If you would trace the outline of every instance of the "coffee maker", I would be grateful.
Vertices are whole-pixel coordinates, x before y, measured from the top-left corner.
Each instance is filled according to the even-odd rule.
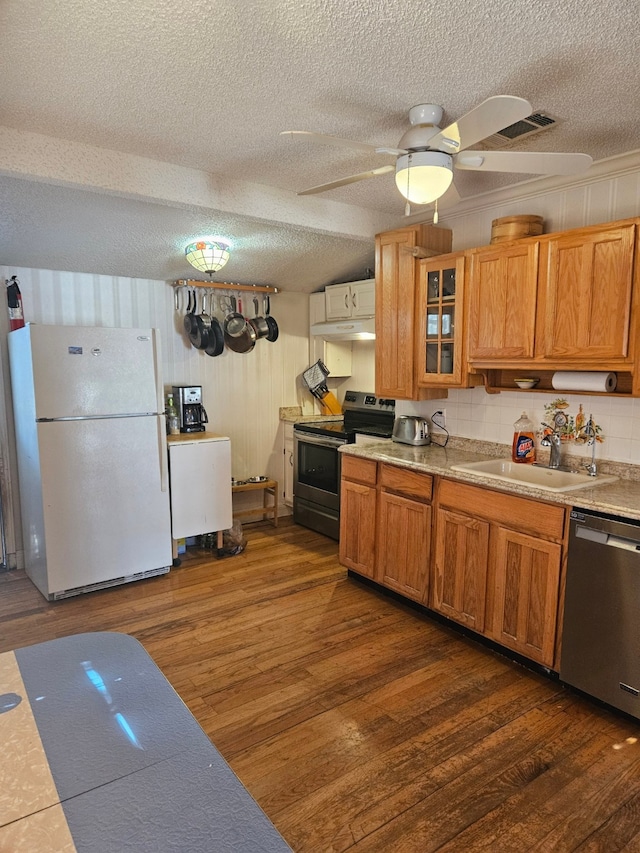
[[[180,433],[188,433],[201,432],[205,430],[205,425],[208,421],[207,413],[202,403],[202,390],[201,386],[173,386],[172,389],[174,400],[178,413],[180,429]]]

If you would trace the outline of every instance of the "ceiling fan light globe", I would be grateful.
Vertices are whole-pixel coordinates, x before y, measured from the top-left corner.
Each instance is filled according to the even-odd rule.
[[[452,159],[450,155],[441,152],[431,151],[413,152],[399,157],[396,163],[396,185],[401,194],[410,202],[414,204],[429,204],[442,196],[449,188],[453,180]]]

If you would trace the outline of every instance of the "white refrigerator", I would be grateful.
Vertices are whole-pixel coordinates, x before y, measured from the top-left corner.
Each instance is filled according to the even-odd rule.
[[[24,328],[9,333],[8,337],[17,449],[25,568],[29,577],[46,598],[55,599],[168,572],[172,563],[172,550],[163,390],[161,382],[158,332],[153,329],[121,329],[27,324]]]

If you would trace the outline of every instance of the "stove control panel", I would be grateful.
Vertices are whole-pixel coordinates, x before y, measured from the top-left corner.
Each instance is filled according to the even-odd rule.
[[[374,411],[382,413],[389,413],[393,414],[395,407],[395,400],[386,398],[377,398],[375,394],[365,393],[366,392],[346,391],[343,406],[344,410]]]

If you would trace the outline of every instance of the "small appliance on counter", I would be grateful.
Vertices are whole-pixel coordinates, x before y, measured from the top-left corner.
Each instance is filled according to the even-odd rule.
[[[395,419],[392,436],[392,440],[396,442],[415,446],[424,445],[429,445],[431,441],[428,422],[426,418],[415,416],[401,416]]]
[[[175,405],[178,411],[180,429],[180,433],[188,433],[201,432],[205,431],[205,424],[208,423],[208,417],[205,409],[202,403],[202,386],[173,386],[172,390]]]

